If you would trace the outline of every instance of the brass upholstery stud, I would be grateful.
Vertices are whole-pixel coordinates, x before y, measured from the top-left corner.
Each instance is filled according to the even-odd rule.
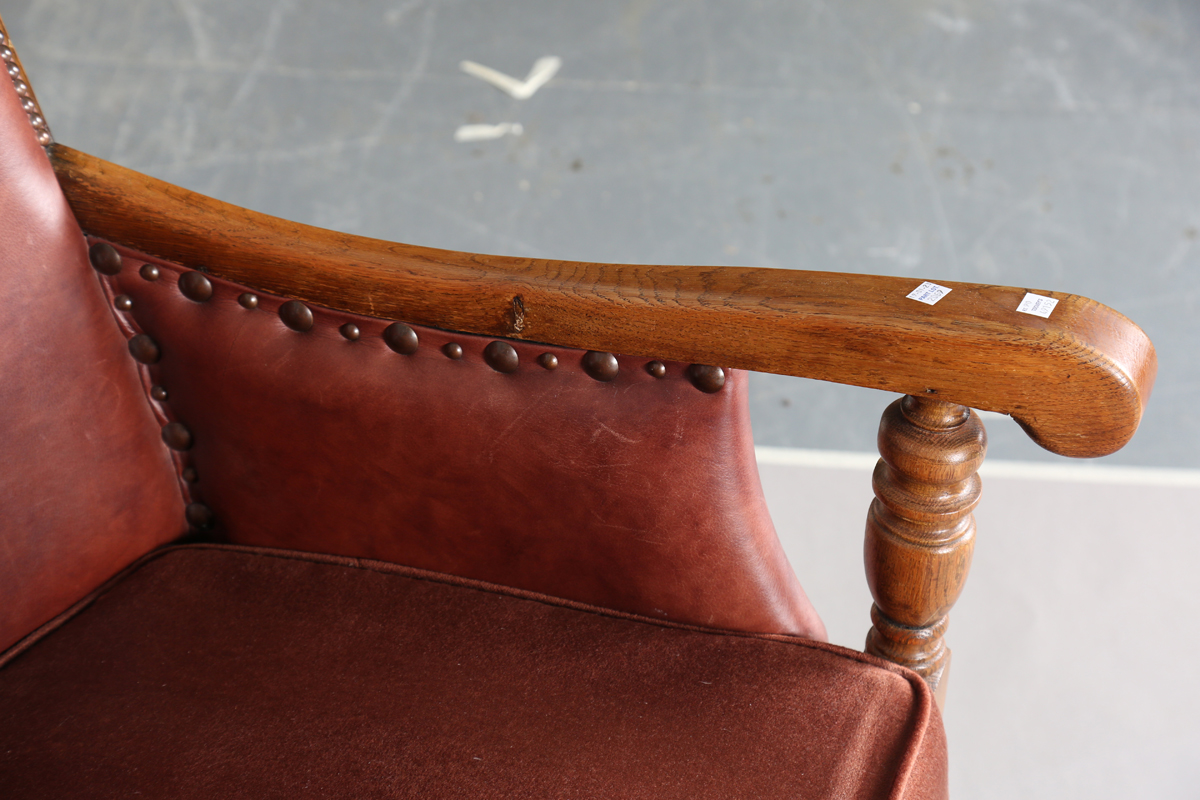
[[[160,276],[160,271],[157,266],[149,263],[146,263],[140,268],[139,273],[142,278],[148,281],[157,281]]]
[[[100,242],[89,246],[89,259],[94,269],[103,274],[113,276],[119,274],[122,268],[122,258],[116,249],[109,244]]]
[[[726,377],[723,368],[704,365],[692,364],[687,369],[685,373],[689,381],[698,389],[706,393],[714,393],[718,391],[724,386]]]
[[[314,323],[312,312],[305,304],[297,300],[290,300],[281,305],[278,312],[280,318],[287,327],[295,331],[304,332],[311,330]]]
[[[238,302],[243,308],[250,310],[256,309],[258,305],[258,299],[256,295],[252,293],[247,292],[239,295]]]
[[[443,353],[449,358],[453,360],[458,360],[463,358],[464,353],[463,348],[459,344],[451,342],[446,344],[441,348]]]
[[[543,353],[537,357],[537,363],[546,370],[552,371],[558,368],[558,360],[557,356],[551,353]]]
[[[151,388],[150,394],[153,399],[159,402],[165,402],[168,398],[168,392],[164,387],[156,385]]]
[[[192,467],[185,467],[182,472],[183,480],[189,483],[194,483],[198,482],[198,475],[196,470]]]
[[[133,305],[132,299],[127,295],[122,294],[114,298],[114,305],[118,310],[125,311],[129,311]]]
[[[203,503],[191,503],[186,507],[185,514],[186,520],[192,527],[203,530],[211,527],[215,521],[215,517],[211,509]]]
[[[407,325],[397,322],[390,325],[385,329],[382,336],[388,347],[399,354],[410,355],[416,352],[419,346],[419,340],[415,331]]]
[[[170,448],[177,451],[185,451],[190,449],[193,443],[193,438],[191,433],[187,427],[179,422],[170,422],[162,428],[162,438],[165,444]]]
[[[483,353],[485,362],[493,369],[498,372],[509,374],[516,372],[519,367],[519,355],[511,345],[502,341],[493,341],[486,346]]]
[[[666,367],[663,362],[656,360],[652,360],[645,365],[646,371],[652,376],[656,378],[663,378],[666,374]]]
[[[346,339],[350,341],[356,341],[361,337],[361,332],[357,325],[350,323],[346,323],[339,327],[340,334]]]
[[[213,287],[211,282],[203,273],[196,271],[184,272],[179,278],[178,285],[182,295],[195,302],[202,303],[210,299],[213,294]]]
[[[160,348],[150,336],[145,334],[140,334],[131,338],[128,343],[128,349],[133,358],[142,364],[153,364],[158,362],[161,356]]]
[[[619,363],[615,356],[609,352],[589,351],[581,358],[581,364],[586,373],[595,380],[603,382],[609,382],[615,379],[619,371]]]

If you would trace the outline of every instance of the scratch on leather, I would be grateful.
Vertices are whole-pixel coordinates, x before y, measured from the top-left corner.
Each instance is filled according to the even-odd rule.
[[[640,441],[625,436],[601,422],[596,422],[598,427],[594,429],[589,443],[594,443],[603,433],[607,433],[614,437],[619,441],[626,444],[638,444]]]

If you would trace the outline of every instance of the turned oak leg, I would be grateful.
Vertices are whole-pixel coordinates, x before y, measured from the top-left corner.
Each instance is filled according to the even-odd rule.
[[[980,497],[980,481],[977,472],[986,452],[986,433],[977,415],[966,407],[922,397],[907,396],[889,405],[881,420],[878,442],[881,457],[873,475],[875,498],[868,514],[864,555],[868,582],[875,602],[871,612],[873,626],[867,637],[866,651],[915,670],[928,682],[941,706],[944,700],[950,653],[943,640],[949,610],[959,596],[969,569],[974,542],[975,525],[972,512]]]

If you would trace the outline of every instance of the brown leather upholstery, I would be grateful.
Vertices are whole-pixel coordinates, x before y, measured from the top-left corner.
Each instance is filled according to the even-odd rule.
[[[207,547],[171,549],[150,558],[0,670],[0,782],[6,798],[79,797],[550,798],[945,798],[945,745],[931,692],[915,674],[862,654],[795,637],[723,634],[643,619],[391,565],[292,553]]]
[[[86,245],[8,76],[0,76],[0,327],[5,331],[0,350],[0,591],[0,650],[58,613],[146,551],[184,533],[182,498],[176,476],[138,375],[94,271],[88,265]]]
[[[191,497],[214,511],[219,535],[232,542],[378,559],[487,581],[660,618],[732,629],[793,633],[824,640],[824,628],[793,575],[767,514],[754,459],[743,372],[732,372],[717,393],[702,393],[683,376],[687,365],[666,362],[664,378],[650,375],[646,359],[621,358],[615,380],[597,381],[581,368],[582,351],[509,341],[519,361],[508,374],[489,367],[483,352],[495,340],[414,326],[419,344],[411,355],[394,352],[381,335],[391,322],[314,308],[312,329],[301,333],[284,325],[278,312],[285,299],[258,293],[253,310],[237,302],[247,288],[193,272],[186,280],[212,287],[183,294],[179,268],[156,259],[157,279],[147,280],[141,272],[147,257],[123,248],[124,268],[110,280],[113,294],[131,298],[130,333],[148,334],[162,355],[147,371],[169,396],[160,408],[191,433],[186,459],[197,473]],[[338,330],[347,323],[358,326],[359,338],[350,342]],[[554,354],[558,367],[549,371],[536,361],[544,353]],[[445,345],[461,347],[459,359],[446,356]]]

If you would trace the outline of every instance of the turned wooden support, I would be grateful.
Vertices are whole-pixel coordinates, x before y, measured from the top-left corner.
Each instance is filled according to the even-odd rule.
[[[915,670],[927,681],[941,705],[944,699],[950,652],[944,641],[948,613],[962,590],[970,565],[974,542],[975,525],[972,512],[980,497],[980,481],[977,472],[986,452],[986,433],[977,415],[967,407],[923,397],[907,396],[889,405],[882,418],[877,439],[881,457],[872,476],[875,496],[868,515],[864,553],[868,583],[875,601],[871,614],[873,625],[867,637],[866,651]]]

